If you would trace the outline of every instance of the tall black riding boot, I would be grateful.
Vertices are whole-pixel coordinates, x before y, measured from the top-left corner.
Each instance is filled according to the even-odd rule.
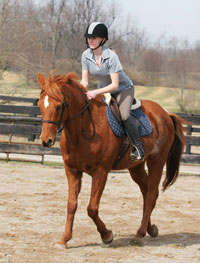
[[[132,159],[143,160],[144,158],[144,152],[142,142],[140,138],[140,137],[137,124],[136,119],[133,115],[130,115],[128,119],[125,121],[123,121],[124,126],[128,137],[130,141],[132,146],[134,147],[134,151],[132,153],[132,150],[130,156],[131,158]]]

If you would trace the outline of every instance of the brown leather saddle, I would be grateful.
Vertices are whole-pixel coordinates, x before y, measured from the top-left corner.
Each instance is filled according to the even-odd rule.
[[[119,124],[123,125],[121,118],[121,117],[117,101],[116,100],[116,99],[111,96],[111,100],[110,101],[109,106],[112,112],[116,119],[119,123]],[[137,102],[135,98],[133,100],[132,106],[136,105]]]

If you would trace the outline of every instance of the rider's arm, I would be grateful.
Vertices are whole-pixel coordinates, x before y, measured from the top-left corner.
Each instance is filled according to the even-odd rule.
[[[96,95],[102,95],[100,94],[110,93],[118,89],[119,83],[119,73],[117,72],[115,72],[110,74],[111,80],[111,84],[108,85],[108,86],[101,88],[93,90],[87,92],[87,95],[88,99],[92,99],[96,97]]]
[[[82,73],[82,78],[80,82],[81,85],[85,88],[87,88],[89,81],[89,74],[88,70],[84,70],[83,68]]]
[[[111,84],[110,84],[107,86],[100,89],[97,89],[97,94],[103,94],[112,92],[118,89],[119,83],[119,73],[117,72],[112,73],[110,74],[111,80]]]

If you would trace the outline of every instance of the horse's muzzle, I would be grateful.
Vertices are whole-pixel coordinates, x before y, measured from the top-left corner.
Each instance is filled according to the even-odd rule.
[[[49,138],[46,142],[44,141],[42,141],[42,143],[44,147],[48,147],[48,148],[54,145],[54,141],[53,140]]]

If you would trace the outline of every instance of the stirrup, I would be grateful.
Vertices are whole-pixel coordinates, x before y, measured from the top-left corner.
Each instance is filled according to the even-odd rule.
[[[130,157],[132,161],[140,160],[144,160],[144,155],[141,155],[137,147],[135,145],[134,147],[134,151],[131,151],[130,153]]]
[[[134,161],[132,162],[137,161],[137,155],[136,155],[131,151],[129,156],[131,161]]]

